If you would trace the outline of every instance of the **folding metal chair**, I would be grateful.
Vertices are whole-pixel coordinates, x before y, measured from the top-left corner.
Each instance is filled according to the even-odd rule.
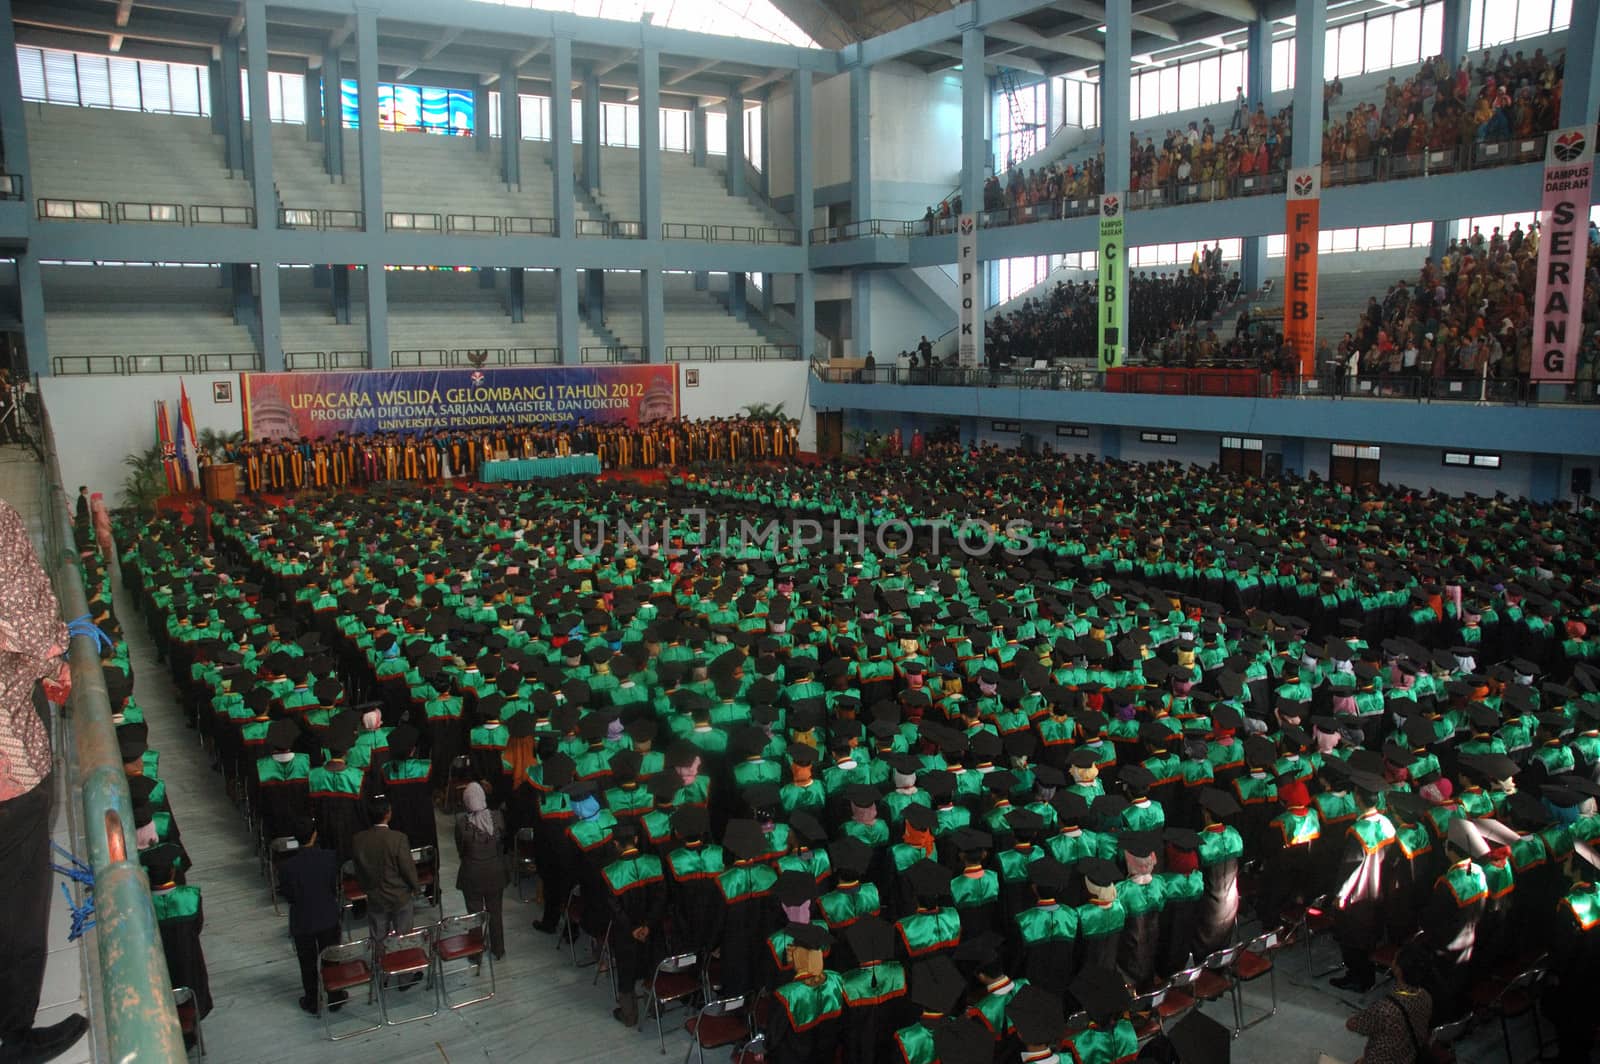
[[[1218,1000],[1235,991],[1236,981],[1233,969],[1234,960],[1244,947],[1240,943],[1214,951],[1202,964],[1202,970],[1193,985],[1192,993],[1197,1002],[1206,1003]],[[1236,1028],[1233,1035],[1237,1037],[1238,1032]]]
[[[1539,999],[1548,968],[1536,967],[1522,972],[1504,986],[1480,1009],[1481,1013],[1498,1019],[1502,1030],[1506,1062],[1514,1064],[1509,1024],[1510,1020],[1519,1016],[1532,1014],[1536,1044],[1536,1059],[1543,1052],[1544,1042],[1539,1014]]]
[[[488,913],[479,912],[440,919],[435,928],[434,954],[436,958],[439,995],[446,1007],[453,1009],[492,999],[496,993],[493,959],[487,947],[488,931]],[[447,976],[468,974],[480,979],[486,966],[489,978],[487,993],[458,1002],[451,1002]],[[464,961],[459,967],[448,967],[449,962]]]
[[[1175,1023],[1198,1007],[1199,1003],[1194,994],[1194,985],[1204,969],[1202,965],[1194,965],[1171,975],[1162,999],[1156,1006],[1156,1010],[1164,1026]]]
[[[1260,935],[1244,946],[1235,956],[1232,968],[1233,983],[1232,992],[1235,1017],[1235,1038],[1243,1031],[1275,1015],[1277,1010],[1276,973],[1273,955],[1279,947],[1280,931],[1274,930]],[[1271,1007],[1262,1015],[1246,1024],[1243,1020],[1243,984],[1257,980],[1264,975],[1270,980]]]
[[[442,910],[441,892],[438,887],[438,864],[436,847],[430,845],[411,849],[412,860],[416,866],[418,878],[422,893],[430,899],[430,904],[438,904]]]
[[[514,840],[515,882],[519,899],[526,903],[530,900],[523,895],[523,882],[528,879],[536,879],[538,870],[535,855],[536,831],[533,827],[519,829]]]
[[[1163,1033],[1162,1018],[1160,1008],[1169,993],[1169,987],[1164,985],[1138,996],[1130,1003],[1129,1012],[1136,1031],[1138,1041],[1141,1046]]]
[[[686,1008],[701,989],[701,976],[696,953],[686,953],[667,957],[660,961],[646,984],[644,1006],[639,1023],[642,1029],[646,1010],[656,1019],[661,1054],[665,1055],[664,1029],[662,1021],[663,1006],[677,1003]]]
[[[204,1042],[203,1033],[193,990],[188,987],[173,987],[172,992],[181,1031],[185,1038],[186,1047],[191,1039],[201,1059],[207,1055]]]
[[[433,978],[435,960],[432,937],[433,928],[429,926],[402,934],[388,936],[374,942],[376,958],[378,997],[384,1024],[393,1026],[435,1016],[439,1010],[438,988]],[[432,999],[432,1008],[427,1012],[398,1019],[391,1017],[390,995],[403,991],[390,985],[393,979],[418,975]]]
[[[278,866],[285,857],[299,848],[298,840],[292,836],[273,838],[269,843],[268,866],[269,893],[274,913],[282,915],[279,905]]]
[[[1464,1036],[1474,1023],[1475,1018],[1473,1014],[1469,1014],[1451,1023],[1434,1026],[1429,1033],[1428,1044],[1433,1051],[1436,1059],[1454,1059],[1454,1045]]]
[[[685,1063],[698,1053],[698,1064],[705,1064],[705,1050],[738,1045],[751,1039],[750,1023],[746,1008],[746,996],[740,996],[708,1002],[685,1021],[685,1029],[691,1034],[692,1042],[686,1053]]]
[[[574,966],[579,968],[588,966],[593,961],[585,962],[579,960],[577,945],[583,934],[579,919],[580,909],[581,886],[573,886],[559,916],[556,934],[556,947],[559,949],[564,947],[569,948]]]
[[[340,880],[341,930],[347,940],[352,938],[350,924],[357,905],[366,905],[367,893],[355,876],[353,861],[346,861],[342,867]]]
[[[342,991],[348,993],[364,985],[367,989],[367,1003],[372,1005],[375,988],[371,941],[361,941],[330,946],[320,951],[318,965],[318,1007],[329,1040],[336,1041],[377,1030],[384,1026],[381,1010],[375,1023],[338,1035],[333,1034],[330,1003],[332,994]]]
[[[591,986],[598,986],[599,977],[603,974],[608,975],[613,998],[617,997],[619,989],[616,961],[611,948],[611,937],[614,924],[608,923],[607,928],[595,945],[596,954],[595,971],[591,981]]]

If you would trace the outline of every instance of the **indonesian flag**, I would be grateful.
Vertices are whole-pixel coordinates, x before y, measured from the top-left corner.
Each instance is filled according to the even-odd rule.
[[[166,402],[158,399],[155,403],[158,440],[160,446],[162,463],[166,477],[169,495],[182,491],[182,481],[177,459],[177,452],[172,438]]]
[[[195,490],[199,489],[197,451],[197,436],[190,402],[184,384],[180,378],[180,405],[176,451],[185,490]]]

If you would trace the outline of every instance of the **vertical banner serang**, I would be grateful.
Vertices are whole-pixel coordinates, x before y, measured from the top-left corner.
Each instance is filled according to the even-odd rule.
[[[1102,371],[1123,365],[1126,354],[1126,338],[1123,334],[1127,269],[1126,262],[1125,224],[1121,209],[1121,191],[1105,193],[1101,199],[1099,229],[1098,318],[1099,366]]]
[[[1588,245],[1587,234],[1593,165],[1592,127],[1559,130],[1550,134],[1543,180],[1530,379],[1536,382],[1573,382],[1583,328],[1581,319]]]
[[[1320,166],[1288,170],[1286,226],[1285,304],[1283,325],[1284,335],[1297,362],[1301,377],[1316,376],[1316,329],[1320,211]]]
[[[964,213],[958,216],[958,259],[960,310],[958,341],[958,363],[963,368],[976,368],[982,363],[982,272],[977,252],[977,235],[976,214]]]

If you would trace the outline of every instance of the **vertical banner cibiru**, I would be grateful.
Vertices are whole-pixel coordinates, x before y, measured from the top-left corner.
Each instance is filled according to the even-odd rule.
[[[1100,203],[1098,277],[1098,316],[1099,366],[1102,371],[1120,366],[1125,362],[1127,338],[1124,334],[1126,318],[1126,284],[1127,278],[1125,224],[1121,208],[1122,193],[1118,191],[1104,193]]]

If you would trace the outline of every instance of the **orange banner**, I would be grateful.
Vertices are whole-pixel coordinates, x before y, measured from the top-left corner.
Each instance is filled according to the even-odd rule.
[[[1284,335],[1304,377],[1316,375],[1317,259],[1319,237],[1320,167],[1289,170],[1287,195]]]

